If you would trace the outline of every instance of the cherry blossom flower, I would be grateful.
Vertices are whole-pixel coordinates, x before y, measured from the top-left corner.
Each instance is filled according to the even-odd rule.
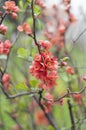
[[[44,52],[43,50],[41,54],[36,54],[34,58],[34,62],[33,60],[32,64],[29,69],[30,69],[30,73],[34,76],[41,81],[41,84],[39,84],[40,89],[41,87],[45,88],[45,89],[54,87],[56,85],[56,81],[58,77],[57,71],[58,67],[58,65],[57,58],[56,58],[50,53],[49,53],[47,49],[49,49],[49,45],[48,43],[48,47]],[[45,44],[43,43],[42,41],[43,45]],[[47,43],[46,41],[45,43]],[[42,46],[44,47],[46,46]],[[43,84],[44,82],[44,86]]]
[[[75,73],[73,68],[71,66],[67,66],[66,68],[66,72],[69,74],[73,75]]]
[[[43,40],[39,41],[39,45],[40,45],[45,49],[50,49],[51,45],[52,44],[48,41],[41,41]]]
[[[7,30],[7,26],[6,26],[2,24],[0,26],[0,33],[4,35],[6,34]]]
[[[25,22],[21,25],[20,25],[17,27],[18,31],[23,32],[23,31],[28,35],[32,34],[32,30],[29,24]]]
[[[9,82],[11,78],[11,76],[12,75],[8,74],[5,73],[2,78],[2,83],[3,81],[5,91],[8,91],[10,89],[10,85]]]
[[[17,18],[17,14],[19,11],[19,7],[17,6],[16,5],[15,1],[6,1],[4,4],[3,9],[5,9],[7,13],[7,14],[11,14],[13,18]]]
[[[0,41],[0,54],[3,54],[8,55],[10,51],[10,49],[12,45],[10,41],[8,40],[7,40],[4,42]]]

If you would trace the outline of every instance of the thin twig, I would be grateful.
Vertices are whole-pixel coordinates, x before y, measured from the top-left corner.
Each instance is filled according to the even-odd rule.
[[[84,88],[82,88],[79,92],[75,92],[67,91],[67,93],[66,93],[60,97],[58,98],[56,98],[55,97],[54,102],[57,102],[66,97],[70,97],[72,95],[76,94],[80,94],[84,92],[86,88],[85,86]],[[52,100],[47,99],[43,97],[43,99],[47,101],[51,101],[52,103]]]
[[[36,34],[36,21],[34,13],[34,0],[32,0],[31,5],[32,9],[32,13],[33,23],[33,30],[34,40],[35,44],[38,48],[39,53],[41,53],[40,50],[40,46],[37,41]]]
[[[58,130],[58,128],[56,124],[54,119],[53,118],[50,113],[46,113],[45,110],[44,106],[41,104],[41,101],[40,103],[36,96],[33,96],[33,97],[42,110],[43,111],[45,116],[48,120],[51,125],[53,126],[54,130]]]
[[[29,96],[33,94],[33,95],[38,93],[38,91],[36,91],[24,92],[13,95],[9,95],[7,91],[5,91],[5,87],[2,82],[1,80],[2,87],[1,85],[1,88],[2,90],[5,95],[8,99],[12,99],[23,96],[28,95],[29,95]]]
[[[84,92],[86,88],[85,86],[84,88],[83,88],[78,92],[68,92],[62,96],[58,98],[54,99],[54,102],[60,101],[62,99],[66,97],[70,97],[68,96],[75,94],[80,94]]]
[[[76,43],[82,35],[86,32],[86,27],[79,35],[74,41],[73,39],[73,43]]]
[[[72,108],[72,103],[71,105],[70,100],[68,100],[68,104],[70,116],[71,122],[72,125],[71,130],[75,130],[75,125],[73,113]]]
[[[75,40],[72,39],[73,46],[72,47],[69,53],[71,54],[74,48],[77,44],[76,45],[77,42],[80,38],[86,31],[86,27],[79,35]]]
[[[0,22],[0,26],[1,25],[7,15],[6,11],[1,18]]]
[[[28,105],[27,111],[29,115],[30,113],[30,117],[31,121],[33,130],[37,130],[37,128],[36,124],[34,120],[34,115],[33,117],[34,113],[34,110],[32,113],[29,107]],[[33,107],[34,107],[34,106],[33,105]]]
[[[6,112],[16,123],[20,129],[20,130],[24,130],[20,123],[19,123],[17,119],[13,118],[11,114],[8,112]]]

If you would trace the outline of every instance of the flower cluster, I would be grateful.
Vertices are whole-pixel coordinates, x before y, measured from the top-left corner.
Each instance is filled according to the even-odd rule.
[[[41,54],[36,54],[34,58],[34,60],[31,66],[30,67],[30,73],[42,82],[39,84],[39,87],[45,89],[52,88],[55,84],[56,86],[56,81],[58,76],[57,73],[58,65],[57,58],[56,58],[47,50],[50,48],[51,44],[47,41],[40,41],[39,44],[41,48]]]
[[[17,27],[18,31],[23,32],[23,31],[28,35],[32,34],[32,30],[28,23],[25,22],[21,25],[20,25]]]
[[[17,18],[17,14],[19,11],[19,7],[17,6],[16,5],[15,1],[6,1],[3,7],[3,9],[5,9],[7,14],[11,14],[12,18],[15,18],[13,19]]]
[[[51,17],[46,19],[50,19],[45,21],[46,25],[45,23],[44,35],[51,43],[58,46],[57,50],[58,48],[58,50],[63,47],[64,47],[65,41],[65,34],[70,24],[74,23],[75,21],[76,23],[76,18],[74,16],[71,12],[70,10],[71,6],[70,7],[71,0],[62,0],[62,2],[60,6],[56,5],[53,5],[51,8],[51,10],[47,9],[47,6],[46,8],[43,12],[43,17],[46,17],[46,13],[47,15],[48,13],[53,14],[49,16],[48,14],[48,17]],[[60,16],[59,13],[62,9],[62,15]],[[62,16],[66,15],[65,16],[67,17],[61,17]]]
[[[0,54],[5,54],[5,55],[9,54],[11,46],[12,46],[11,42],[8,40],[7,40],[4,42],[0,41]]]
[[[5,91],[8,91],[10,87],[9,82],[11,78],[10,74],[4,74],[2,78],[2,83],[3,81]]]
[[[0,33],[4,35],[6,34],[7,30],[7,26],[6,26],[2,24],[0,26]]]

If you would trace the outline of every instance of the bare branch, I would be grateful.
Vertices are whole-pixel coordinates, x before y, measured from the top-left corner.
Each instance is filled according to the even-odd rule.
[[[78,92],[68,92],[62,96],[58,98],[54,99],[54,102],[60,101],[62,99],[66,97],[70,97],[68,96],[75,94],[80,94],[84,92],[86,88],[85,86],[84,88],[83,88]]]
[[[18,120],[12,117],[11,113],[7,112],[6,113],[13,119],[20,129],[20,130],[24,130],[20,123],[19,124]]]
[[[86,32],[86,27],[79,35],[74,41],[73,39],[73,43],[76,43],[82,35]]]
[[[39,52],[40,54],[40,46],[37,41],[36,34],[36,21],[34,13],[34,0],[32,0],[31,5],[32,9],[32,13],[33,23],[33,33],[34,37],[33,38],[36,46],[37,46]]]
[[[1,88],[3,92],[8,99],[12,99],[23,96],[28,95],[29,95],[29,96],[33,94],[33,95],[38,93],[38,91],[33,91],[20,93],[13,95],[9,95],[7,91],[5,91],[5,87],[1,81],[2,85]]]
[[[6,11],[2,16],[0,21],[0,25],[1,25],[7,15]]]
[[[73,113],[72,108],[72,103],[71,105],[70,100],[68,100],[68,104],[70,116],[71,122],[72,125],[71,130],[75,130],[75,125]]]
[[[43,111],[45,116],[48,120],[50,124],[54,127],[54,130],[58,130],[58,128],[55,122],[55,121],[50,113],[46,113],[44,106],[41,104],[41,101],[40,103],[36,96],[33,96],[33,97],[42,110]]]

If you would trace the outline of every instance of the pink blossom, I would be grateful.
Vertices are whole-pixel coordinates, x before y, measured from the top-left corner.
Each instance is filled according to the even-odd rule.
[[[6,26],[2,24],[0,26],[0,33],[4,35],[6,34],[7,30],[7,26]]]
[[[48,41],[41,41],[43,40],[39,41],[39,45],[43,47],[45,49],[50,49],[51,45],[52,44]]]
[[[3,7],[3,9],[5,9],[7,13],[7,14],[11,14],[13,18],[16,18],[17,16],[18,11],[19,13],[19,7],[17,6],[16,5],[15,1],[6,1]]]
[[[27,35],[32,34],[32,30],[29,24],[25,22],[21,25],[20,25],[17,27],[18,31],[23,32],[24,31]]]

